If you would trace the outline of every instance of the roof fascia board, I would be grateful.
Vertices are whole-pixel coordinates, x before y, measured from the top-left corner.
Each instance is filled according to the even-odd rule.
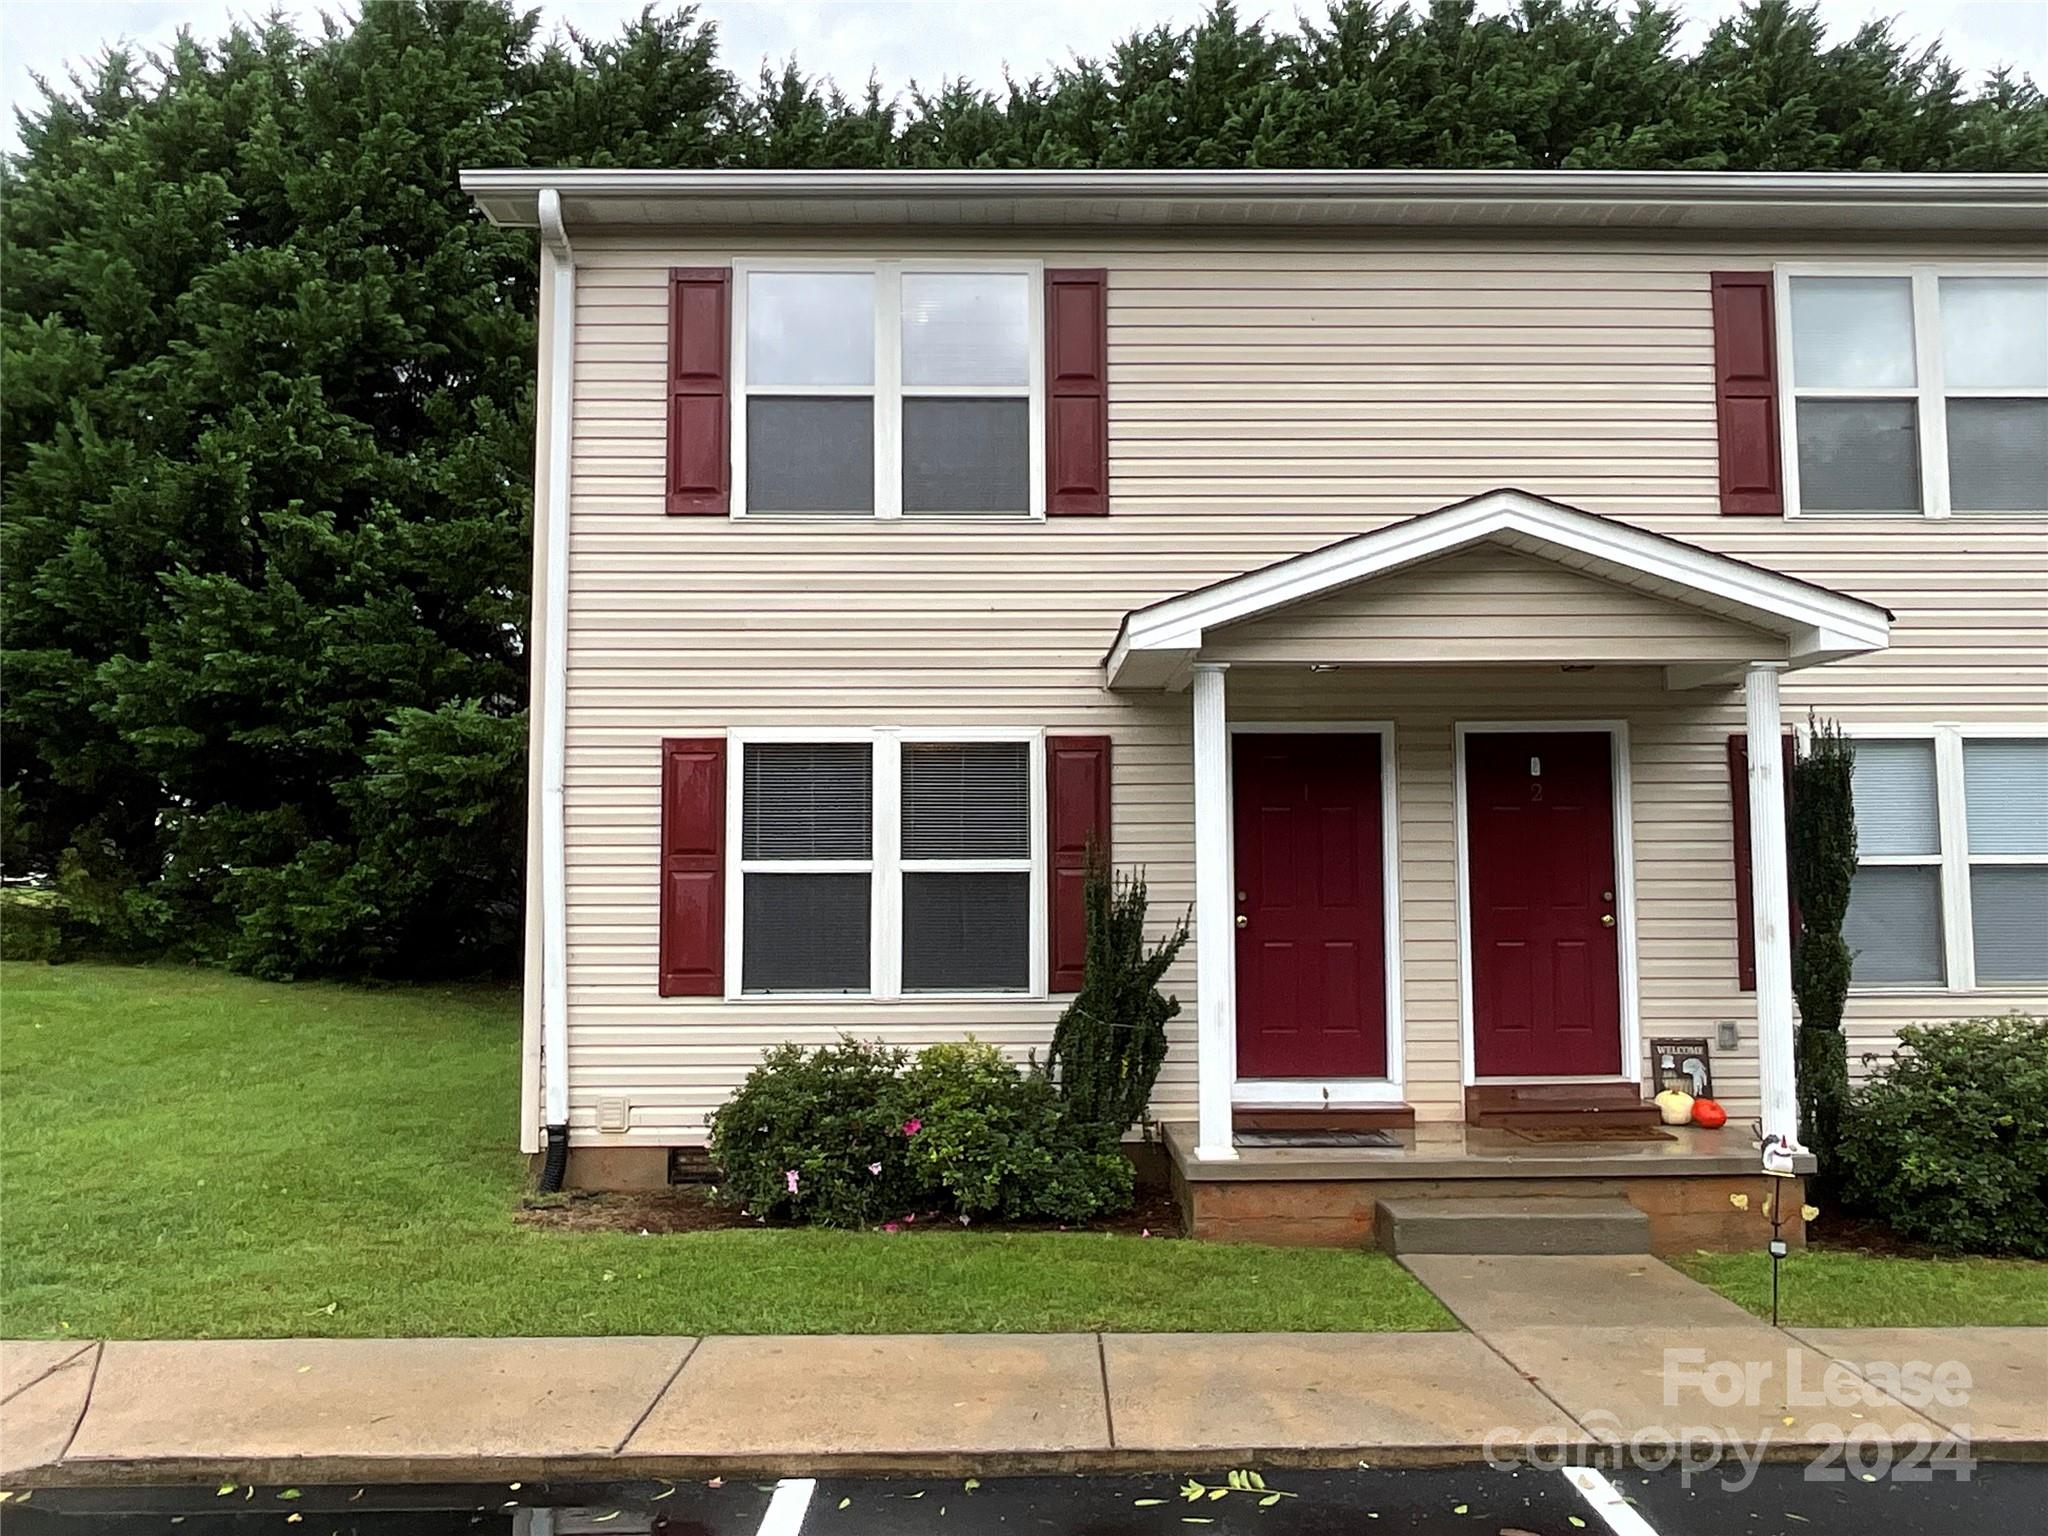
[[[2030,173],[1765,173],[1365,170],[1287,171],[870,171],[491,169],[463,170],[459,183],[474,199],[518,206],[510,222],[533,223],[527,210],[547,187],[585,202],[687,200],[741,203],[773,198],[818,203],[884,198],[915,205],[968,199],[1217,202],[1254,208],[1263,203],[1317,202],[1440,206],[1484,224],[1490,214],[1510,210],[1520,220],[1531,203],[1599,209],[1752,209],[1759,213],[1793,208],[1864,209],[1881,229],[1886,211],[1906,207],[2037,213],[2048,188],[2048,176]]]

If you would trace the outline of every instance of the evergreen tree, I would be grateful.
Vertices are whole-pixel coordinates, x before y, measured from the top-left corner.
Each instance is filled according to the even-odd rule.
[[[1854,749],[1837,724],[1813,717],[1805,749],[1796,760],[1789,792],[1791,885],[1801,915],[1801,932],[1793,963],[1793,991],[1801,1013],[1796,1040],[1796,1066],[1802,1139],[1815,1154],[1823,1180],[1837,1172],[1842,1119],[1849,1095],[1846,1041],[1841,1029],[1854,959],[1842,933],[1857,862],[1857,840],[1853,792]]]
[[[897,97],[873,79],[853,98],[788,61],[742,88],[718,64],[715,32],[688,7],[646,11],[609,38],[544,39],[511,0],[376,0],[311,37],[276,19],[142,62],[116,50],[21,117],[22,152],[0,168],[0,583],[6,688],[0,700],[0,857],[9,873],[54,884],[72,945],[213,957],[262,974],[459,972],[512,966],[519,926],[535,291],[533,238],[484,223],[456,185],[463,166],[1050,167],[1412,166],[2009,171],[2048,169],[2048,108],[2032,80],[1999,73],[1972,96],[1937,52],[1910,54],[1881,23],[1830,46],[1811,7],[1759,0],[1683,57],[1669,5],[1540,0],[1488,15],[1466,0],[1411,6],[1340,0],[1290,33],[1219,3],[1193,27],[1144,27],[1108,51],[988,90],[951,78]]]
[[[1064,1111],[1077,1124],[1094,1127],[1112,1144],[1143,1117],[1167,1051],[1166,1024],[1180,1012],[1178,1000],[1159,991],[1160,981],[1190,937],[1185,916],[1157,942],[1147,942],[1148,889],[1142,872],[1118,876],[1092,842],[1087,850],[1083,892],[1086,940],[1083,984],[1057,1024],[1049,1047],[1047,1071],[1057,1085]]]

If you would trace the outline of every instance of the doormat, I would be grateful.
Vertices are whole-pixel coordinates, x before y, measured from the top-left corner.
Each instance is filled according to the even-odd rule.
[[[1676,1136],[1655,1127],[1618,1124],[1567,1125],[1503,1127],[1510,1134],[1526,1141],[1538,1143],[1610,1142],[1643,1142],[1676,1141]]]
[[[1242,1130],[1234,1133],[1234,1145],[1248,1147],[1351,1148],[1399,1148],[1401,1143],[1392,1133],[1382,1130]]]

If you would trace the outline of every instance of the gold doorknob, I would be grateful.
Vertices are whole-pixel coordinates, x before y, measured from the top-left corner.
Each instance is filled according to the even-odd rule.
[[[1239,913],[1236,918],[1236,927],[1243,928],[1248,926],[1248,916]]]
[[[1600,919],[1602,927],[1612,927],[1615,923],[1615,917],[1611,914],[1603,914]]]

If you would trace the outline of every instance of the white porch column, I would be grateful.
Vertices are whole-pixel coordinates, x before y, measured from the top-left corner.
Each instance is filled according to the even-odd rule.
[[[1232,1104],[1235,1075],[1235,940],[1229,747],[1224,664],[1196,662],[1192,670],[1197,976],[1198,1159],[1234,1159]]]
[[[1761,1114],[1764,1135],[1779,1135],[1788,1147],[1799,1148],[1791,961],[1790,906],[1779,685],[1784,662],[1753,662],[1745,676],[1746,733]]]

